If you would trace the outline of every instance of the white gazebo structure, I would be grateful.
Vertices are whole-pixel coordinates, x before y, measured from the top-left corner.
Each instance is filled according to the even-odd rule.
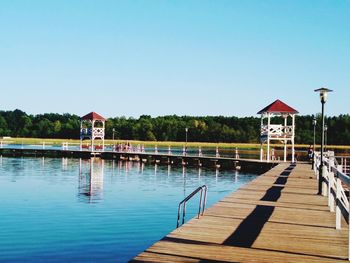
[[[97,149],[100,150],[104,150],[105,123],[106,119],[100,115],[94,112],[90,112],[90,113],[86,115],[81,118],[80,137],[80,150],[82,150],[83,146],[82,142],[87,139],[91,140],[91,151],[93,151]],[[95,140],[102,140],[102,147],[101,145],[95,146]]]
[[[287,144],[290,143],[292,148],[292,152],[291,157],[293,163],[295,160],[294,138],[295,134],[295,116],[299,112],[278,99],[263,109],[256,114],[261,114],[261,126],[260,141],[261,145],[260,154],[260,160],[263,161],[264,160],[263,145],[267,143],[266,161],[268,162],[274,159],[273,147],[271,150],[271,141],[276,141],[280,142],[284,144],[284,162],[288,161],[287,160]],[[272,124],[272,117],[282,117],[284,122],[283,124]],[[276,118],[276,120],[280,120],[280,118]]]

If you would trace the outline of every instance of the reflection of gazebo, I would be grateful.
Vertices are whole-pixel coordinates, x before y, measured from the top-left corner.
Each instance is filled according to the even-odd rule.
[[[87,139],[91,140],[91,150],[94,151],[97,147],[97,145],[94,149],[94,144],[95,140],[99,139],[102,140],[102,145],[100,149],[101,150],[105,149],[104,148],[105,123],[106,119],[100,115],[94,112],[90,112],[90,113],[86,115],[81,118],[80,139],[80,150],[82,150],[82,142]]]
[[[264,160],[263,149],[263,144],[266,143],[267,145],[267,149],[266,160],[269,161],[271,160],[270,148],[270,144],[273,140],[282,142],[284,145],[284,160],[286,163],[287,157],[287,145],[289,141],[292,146],[292,162],[294,162],[294,157],[295,153],[294,146],[295,124],[295,115],[299,112],[279,100],[277,100],[258,112],[258,114],[261,114],[261,128],[260,141],[261,145],[260,156],[260,160]],[[284,121],[284,124],[271,124],[271,118],[279,116],[283,117]],[[267,117],[267,123],[263,122]],[[291,123],[289,122],[291,118]]]
[[[83,198],[80,200],[84,201],[93,202],[101,200],[103,196],[104,172],[104,160],[100,158],[92,158],[88,160],[84,160],[80,159],[79,168],[79,195]]]

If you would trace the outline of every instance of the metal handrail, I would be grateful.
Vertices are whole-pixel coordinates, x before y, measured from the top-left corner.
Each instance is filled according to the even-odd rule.
[[[207,192],[208,188],[206,185],[202,185],[195,190],[189,195],[179,203],[178,208],[177,227],[177,228],[181,225],[179,224],[180,220],[181,208],[183,206],[182,212],[183,210],[182,217],[182,223],[180,224],[184,224],[185,220],[186,210],[186,205],[187,201],[188,201],[199,192],[200,192],[200,196],[198,214],[198,219],[199,217],[199,216],[204,214],[205,205],[206,205]],[[204,191],[204,196],[203,193],[203,189]]]

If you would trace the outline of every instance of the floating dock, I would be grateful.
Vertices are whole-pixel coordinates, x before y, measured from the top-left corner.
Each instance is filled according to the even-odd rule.
[[[205,211],[204,215],[198,219],[192,219],[134,258],[131,262],[272,262],[348,262],[348,235],[349,231],[347,223],[343,222],[344,227],[340,230],[335,230],[335,213],[329,212],[327,197],[317,195],[317,182],[309,164],[300,164],[292,165],[284,163],[277,166],[223,199]]]

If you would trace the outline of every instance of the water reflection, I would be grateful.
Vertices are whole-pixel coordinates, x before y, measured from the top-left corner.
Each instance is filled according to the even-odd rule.
[[[167,176],[169,177],[171,173],[171,165],[168,165]]]
[[[105,161],[99,158],[92,158],[88,160],[79,159],[79,199],[85,202],[97,202],[103,199],[104,183],[104,169],[113,171],[111,173],[114,179],[111,181],[117,181],[122,178],[125,183],[133,179],[134,172],[141,175],[145,175],[142,180],[146,178],[151,179],[157,182],[159,176],[163,174],[167,176],[167,180],[172,181],[173,176],[179,176],[178,179],[179,185],[182,189],[182,197],[184,198],[191,193],[194,187],[190,188],[195,180],[191,175],[198,174],[195,178],[196,184],[201,185],[207,178],[210,173],[213,177],[211,184],[215,186],[220,183],[221,180],[225,180],[222,177],[229,173],[221,171],[217,167],[214,171],[210,172],[200,167],[196,170],[189,168],[184,165],[181,167],[172,167],[170,164],[165,167],[160,166],[156,163],[146,169],[144,162],[120,161],[107,161],[105,165]],[[239,182],[239,171],[232,171],[231,176],[231,182]],[[69,165],[67,158],[62,158],[62,170],[66,170]],[[163,180],[161,177],[159,180]]]
[[[104,179],[103,181],[104,171],[104,160],[97,158],[92,158],[88,160],[79,159],[79,197],[82,201],[91,203],[99,201],[103,199],[103,187]]]
[[[62,170],[66,171],[68,168],[68,158],[67,157],[63,157],[62,160]]]
[[[182,168],[183,184],[183,196],[185,199],[186,195],[186,176],[187,178],[186,174],[187,176],[186,172],[186,168],[184,165]]]

